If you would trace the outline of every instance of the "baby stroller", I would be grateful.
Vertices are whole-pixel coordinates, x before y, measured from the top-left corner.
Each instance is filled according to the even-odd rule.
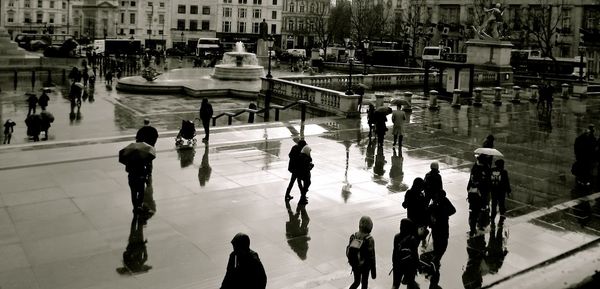
[[[190,120],[182,120],[181,127],[177,136],[176,137],[175,143],[178,149],[181,148],[190,148],[196,145],[197,140],[195,139],[196,133],[194,122]]]

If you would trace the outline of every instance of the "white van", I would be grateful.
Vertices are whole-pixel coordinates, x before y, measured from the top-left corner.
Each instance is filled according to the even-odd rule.
[[[444,54],[451,53],[451,49],[449,47],[437,46],[428,46],[423,49],[422,58],[424,60],[439,60],[442,58],[442,54]]]

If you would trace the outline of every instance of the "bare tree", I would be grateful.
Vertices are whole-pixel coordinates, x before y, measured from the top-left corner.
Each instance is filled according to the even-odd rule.
[[[377,3],[372,0],[353,0],[351,6],[352,13],[351,22],[353,35],[355,39],[360,40],[365,38],[382,40],[391,35],[391,29],[390,20],[393,16],[392,9],[392,1],[377,1]]]
[[[332,43],[343,43],[343,39],[350,36],[350,33],[352,26],[349,20],[352,16],[351,3],[346,0],[338,0],[335,6],[331,7],[328,20],[325,28],[327,32],[323,34],[328,36],[327,42]]]

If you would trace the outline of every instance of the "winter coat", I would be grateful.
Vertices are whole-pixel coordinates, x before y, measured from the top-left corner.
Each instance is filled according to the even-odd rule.
[[[249,248],[249,238],[244,234],[241,233],[236,235],[232,241],[234,247],[234,251],[229,256],[226,273],[220,288],[223,289],[265,289],[267,282],[267,277],[263,265],[259,258],[258,254]]]
[[[202,121],[210,121],[213,115],[213,109],[211,104],[206,101],[203,100],[199,113],[199,116]]]
[[[363,246],[366,246],[365,255],[360,254],[363,259],[364,257],[364,263],[358,268],[352,268],[354,272],[357,270],[362,272],[366,271],[370,271],[373,276],[376,275],[376,264],[375,243],[373,237],[367,238],[371,234],[359,231],[350,236],[349,244],[355,238],[360,238],[365,240]]]
[[[432,202],[429,206],[428,210],[431,220],[432,236],[434,235],[447,238],[449,237],[449,217],[456,213],[456,209],[450,201],[446,196],[445,192],[442,191],[441,196],[438,197],[432,200]]]
[[[136,141],[139,142],[144,142],[154,147],[156,143],[158,138],[158,134],[157,129],[151,126],[147,125],[140,128],[137,132],[136,137]]]
[[[440,175],[438,170],[436,169],[432,169],[431,171],[426,174],[424,179],[425,183],[425,194],[429,200],[438,192],[443,190],[443,185],[441,175]]]
[[[38,102],[40,106],[40,107],[44,107],[48,106],[49,101],[50,99],[46,93],[42,93],[42,94],[39,98]]]
[[[401,270],[405,272],[416,273],[417,267],[419,262],[418,249],[419,240],[417,234],[417,228],[414,223],[409,219],[402,219],[400,226],[400,232],[394,236],[393,246],[392,261],[394,270]],[[406,256],[400,249],[410,249],[411,253],[409,260],[402,260],[402,258]]]
[[[414,222],[416,226],[422,226],[428,224],[427,216],[428,200],[425,195],[423,191],[412,188],[408,190],[407,189],[402,206],[407,209],[407,216],[410,220]]]
[[[297,164],[297,169],[296,173],[298,177],[302,179],[308,178],[312,177],[310,172],[313,166],[312,162],[312,158],[308,155],[303,153],[300,153],[298,157]]]
[[[400,110],[395,110],[392,114],[393,130],[393,134],[396,135],[401,135],[403,134],[403,130],[404,122],[406,118],[404,111]]]
[[[288,155],[289,159],[288,167],[288,171],[291,173],[296,173],[298,166],[299,159],[301,150],[303,146],[299,145],[301,144],[295,144],[291,149]]]
[[[496,193],[509,194],[511,193],[511,189],[509,180],[508,173],[505,169],[502,169],[495,167],[491,169],[491,183],[490,181],[491,187],[491,191],[493,194]],[[497,177],[499,178],[499,183],[495,184],[497,182],[492,181]]]

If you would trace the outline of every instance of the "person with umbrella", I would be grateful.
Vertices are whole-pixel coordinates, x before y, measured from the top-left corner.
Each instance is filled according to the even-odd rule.
[[[391,113],[392,113],[392,109],[388,107],[382,107],[375,110],[375,128],[377,136],[378,146],[382,147],[383,145],[385,134],[387,130],[388,130],[386,125],[387,119],[387,115]]]
[[[403,129],[404,121],[406,120],[406,116],[404,112],[401,108],[401,104],[397,104],[397,109],[392,113],[393,131],[393,139],[394,137],[393,146],[394,146],[398,143],[399,148],[403,147],[402,146],[403,136]]]
[[[3,144],[10,144],[11,137],[14,132],[14,127],[16,124],[15,122],[8,118],[4,125],[4,137]]]
[[[38,102],[42,110],[44,111],[48,105],[50,99],[48,95],[46,94],[50,92],[50,89],[46,88],[44,88],[40,97],[39,98]]]
[[[41,131],[45,132],[43,133],[45,134],[43,139],[41,140],[48,140],[48,131],[50,127],[52,122],[54,121],[54,117],[51,113],[46,111],[42,111],[40,115],[41,122],[40,123]]]
[[[33,137],[32,138],[34,142],[39,141],[39,136],[41,132],[41,116],[38,114],[32,114],[27,117],[25,121],[27,128],[27,135],[31,137]]]
[[[152,168],[151,162],[156,156],[154,147],[142,142],[131,143],[131,144],[119,151],[119,162],[126,166],[126,172],[128,172],[128,182],[130,189],[133,208],[133,213],[143,213],[143,208],[145,185],[150,184]]]

